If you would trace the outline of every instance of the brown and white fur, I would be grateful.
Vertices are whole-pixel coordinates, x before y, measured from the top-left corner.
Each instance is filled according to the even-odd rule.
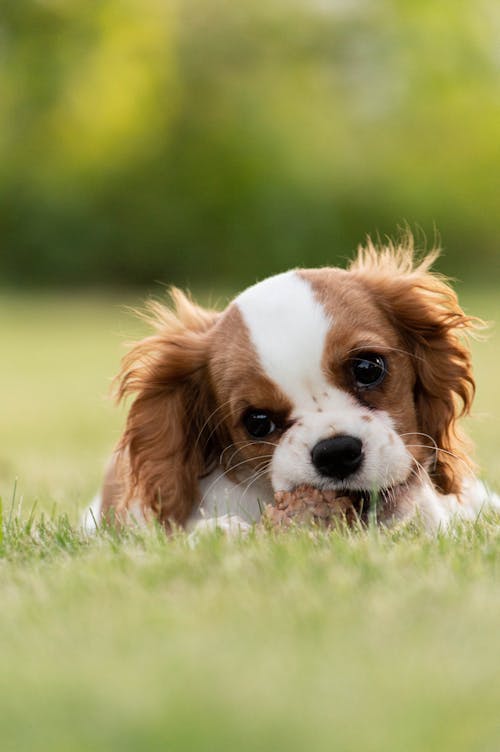
[[[349,492],[378,491],[380,522],[389,525],[417,514],[430,530],[446,525],[453,516],[474,517],[485,503],[497,501],[476,478],[456,420],[470,411],[475,388],[466,336],[479,322],[464,314],[452,289],[443,278],[429,270],[436,253],[416,262],[411,236],[401,244],[377,248],[369,241],[346,271],[338,268],[298,269],[268,278],[239,294],[222,313],[201,308],[178,290],[172,290],[173,309],[153,302],[149,314],[156,333],[137,343],[125,358],[118,379],[118,399],[133,397],[122,436],[109,467],[102,492],[85,520],[89,530],[99,518],[156,517],[168,530],[172,524],[190,529],[218,526],[231,530],[242,530],[259,520],[263,506],[273,500],[274,492],[304,485]],[[337,471],[335,453],[326,470],[315,460],[314,448],[336,446],[336,437],[347,437],[359,450],[351,470]],[[379,369],[380,383],[359,384],[358,375],[364,381]]]

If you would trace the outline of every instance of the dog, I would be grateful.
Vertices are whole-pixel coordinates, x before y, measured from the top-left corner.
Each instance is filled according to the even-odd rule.
[[[86,519],[87,529],[105,519],[156,519],[167,529],[178,525],[189,530],[218,527],[231,531],[246,530],[260,519],[264,505],[273,502],[274,493],[307,485],[320,490],[335,490],[368,507],[376,490],[378,521],[387,527],[417,515],[430,531],[447,525],[456,516],[473,518],[485,504],[500,502],[475,476],[469,447],[458,426],[459,418],[470,413],[475,387],[467,338],[482,322],[465,314],[447,280],[430,270],[439,252],[435,251],[418,260],[410,234],[402,242],[377,246],[370,239],[347,268],[295,269],[267,278],[243,291],[221,312],[200,307],[178,289],[171,289],[172,307],[150,302],[148,318],[155,332],[137,343],[125,357],[117,381],[118,400],[132,397],[123,433],[107,471],[103,488]]]

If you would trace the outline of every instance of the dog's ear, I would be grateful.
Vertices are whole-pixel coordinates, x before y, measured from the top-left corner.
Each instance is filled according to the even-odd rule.
[[[156,333],[135,344],[123,360],[121,371],[117,379],[117,395],[119,400],[134,394],[127,418],[126,426],[118,447],[121,468],[125,476],[125,491],[121,500],[122,507],[138,500],[146,513],[150,510],[165,525],[172,523],[182,524],[187,519],[198,496],[198,480],[208,469],[216,454],[216,434],[212,434],[207,441],[201,435],[213,409],[213,401],[208,378],[208,350],[211,332],[218,317],[217,313],[199,307],[176,288],[171,293],[173,304],[172,310],[157,303],[150,303],[147,319],[154,326]]]
[[[400,332],[404,348],[411,356],[416,376],[414,394],[419,430],[435,447],[436,455],[430,474],[437,488],[444,494],[460,492],[463,476],[472,470],[472,462],[465,451],[466,445],[464,437],[458,429],[457,419],[470,412],[475,390],[470,354],[466,334],[483,324],[479,320],[466,315],[460,307],[455,293],[443,277],[429,270],[438,255],[436,250],[416,263],[412,236],[407,234],[403,244],[397,246],[390,244],[379,249],[369,241],[367,246],[358,250],[358,256],[349,269],[363,282],[395,328]]]

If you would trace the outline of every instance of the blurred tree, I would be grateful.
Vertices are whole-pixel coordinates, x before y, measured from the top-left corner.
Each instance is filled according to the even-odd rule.
[[[438,227],[447,250],[441,266],[455,276],[478,276],[500,272],[497,241],[499,226],[499,59],[495,49],[500,23],[499,5],[492,0],[445,0],[438,4],[423,0],[182,0],[3,0],[0,17],[0,279],[10,283],[145,284],[155,280],[235,285],[296,264],[326,264],[344,259],[367,232],[393,233],[402,221],[420,225],[432,237]]]

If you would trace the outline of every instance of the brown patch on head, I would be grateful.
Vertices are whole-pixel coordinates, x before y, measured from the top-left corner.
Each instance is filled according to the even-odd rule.
[[[390,415],[409,450],[419,462],[436,457],[430,475],[442,493],[460,492],[462,476],[470,461],[463,451],[463,439],[457,428],[457,418],[469,412],[474,392],[470,354],[463,335],[482,323],[464,314],[451,287],[442,278],[428,271],[438,252],[433,252],[419,262],[415,260],[413,240],[409,234],[399,246],[391,243],[378,249],[369,241],[366,248],[360,248],[356,259],[346,271],[335,269],[306,270],[301,273],[311,284],[319,301],[331,316],[333,323],[324,356],[324,369],[333,384],[352,392],[361,401]],[[388,365],[388,373],[380,387],[356,393],[349,375],[349,357],[363,350],[382,353]]]
[[[251,341],[248,329],[238,308],[233,303],[221,318],[215,330],[211,345],[209,370],[210,380],[218,404],[225,406],[217,419],[224,422],[228,441],[234,444],[234,452],[227,452],[223,458],[224,464],[230,460],[229,469],[234,468],[236,472],[235,478],[243,478],[251,472],[263,469],[270,461],[274,448],[287,426],[292,409],[292,405],[289,399],[265,373],[261,366],[258,355]],[[260,440],[249,435],[242,422],[243,415],[252,407],[271,413],[278,430]]]
[[[408,233],[399,246],[392,243],[377,249],[369,240],[365,248],[359,248],[357,258],[351,265],[349,274],[365,287],[390,324],[398,333],[404,350],[411,353],[411,365],[415,375],[413,395],[419,435],[406,437],[408,444],[429,444],[436,447],[429,452],[436,458],[430,475],[442,493],[459,493],[463,476],[471,465],[468,451],[464,453],[464,440],[458,429],[457,418],[470,412],[475,386],[466,335],[473,329],[481,326],[483,322],[465,315],[453,290],[442,277],[431,272],[430,268],[439,251],[432,252],[420,261],[415,260],[413,238]]]
[[[398,331],[382,310],[368,288],[349,271],[328,268],[301,271],[301,275],[309,281],[317,298],[332,321],[324,352],[322,365],[326,378],[332,385],[349,393],[363,405],[388,413],[394,421],[397,429],[401,434],[418,431],[413,394],[415,376],[410,355],[405,352],[404,343]],[[372,390],[361,390],[357,387],[351,370],[353,359],[364,352],[374,352],[383,356],[386,362],[388,373],[380,386]],[[372,419],[368,414],[361,417],[366,423]],[[425,459],[420,452],[419,459]]]

